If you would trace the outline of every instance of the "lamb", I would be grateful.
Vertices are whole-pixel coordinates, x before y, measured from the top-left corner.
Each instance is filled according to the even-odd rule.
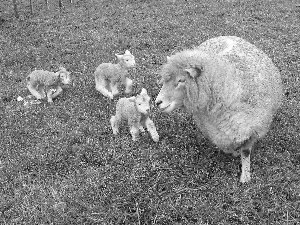
[[[135,67],[135,57],[131,54],[129,50],[126,50],[124,55],[120,55],[116,54],[118,60],[118,64],[107,63],[103,63],[98,66],[94,74],[95,78],[95,84],[96,90],[103,94],[105,96],[111,99],[119,93],[118,88],[121,84],[125,86],[125,93],[129,93],[132,92],[132,88],[133,82],[130,78],[127,77],[128,75],[127,69],[130,68]]]
[[[249,182],[251,178],[250,169],[250,154],[255,143],[260,139],[265,136],[269,129],[275,114],[281,104],[283,95],[281,77],[279,71],[268,56],[261,50],[252,44],[238,37],[232,36],[221,36],[210,39],[206,41],[196,48],[179,52],[167,59],[167,63],[163,66],[160,72],[162,78],[160,82],[163,85],[156,99],[156,104],[162,111],[169,113],[178,108],[182,108],[193,115],[193,117],[202,134],[225,152],[235,155],[241,155],[242,170],[240,178],[241,183]]]
[[[130,128],[130,132],[132,136],[133,141],[136,141],[138,137],[140,131],[145,133],[144,127],[146,127],[152,138],[155,142],[159,142],[159,136],[157,132],[156,128],[153,122],[149,117],[150,111],[150,103],[149,105],[150,98],[147,93],[146,89],[143,88],[140,94],[135,97],[126,98],[122,98],[117,102],[116,109],[116,115],[111,117],[110,121],[113,132],[113,134],[118,135],[120,122],[123,120],[127,120]]]
[[[61,86],[66,84],[67,85],[72,83],[71,74],[70,76],[71,73],[67,71],[64,67],[60,67],[58,72],[55,73],[53,72],[42,70],[36,70],[29,74],[26,79],[27,85],[27,87],[31,94],[39,100],[47,97],[49,103],[52,103],[54,98],[55,98],[63,92],[63,90]]]

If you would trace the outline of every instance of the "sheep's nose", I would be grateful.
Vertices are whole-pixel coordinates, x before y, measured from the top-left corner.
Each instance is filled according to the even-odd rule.
[[[156,101],[156,106],[158,106],[163,102],[160,100],[158,101]]]

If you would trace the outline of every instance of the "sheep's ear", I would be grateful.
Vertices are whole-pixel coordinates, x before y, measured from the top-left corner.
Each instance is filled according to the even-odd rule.
[[[186,82],[186,88],[188,100],[192,102],[193,103],[197,103],[198,99],[198,91],[199,93],[197,82],[193,79],[187,79]]]
[[[187,79],[186,82],[186,86],[187,96],[190,102],[191,101],[193,103],[197,103],[197,102],[199,98],[199,91],[197,83],[197,79],[201,74],[203,70],[203,68],[198,66],[191,66],[190,68],[186,69],[185,70],[190,78],[193,78],[191,79]]]
[[[190,68],[186,69],[185,70],[190,77],[194,78],[198,78],[201,74],[203,71],[203,67],[201,66],[191,66]]]

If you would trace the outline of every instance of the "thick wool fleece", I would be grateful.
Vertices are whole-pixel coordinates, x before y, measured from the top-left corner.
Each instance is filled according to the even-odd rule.
[[[192,102],[185,95],[184,104],[187,111],[193,114],[195,120],[202,133],[206,136],[221,149],[235,148],[250,137],[255,131],[260,138],[266,134],[272,121],[273,116],[281,104],[282,98],[282,90],[280,74],[278,70],[267,55],[253,45],[237,37],[218,37],[205,42],[195,49],[183,51],[171,56],[161,70],[162,81],[173,79],[191,65],[197,65],[203,67],[203,71],[196,81],[198,93],[193,94],[199,97],[197,102]]]

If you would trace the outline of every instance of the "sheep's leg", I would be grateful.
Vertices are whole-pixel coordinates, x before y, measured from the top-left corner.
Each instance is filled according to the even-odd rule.
[[[125,84],[126,90],[125,88],[125,93],[131,93],[132,92],[132,88],[133,82],[132,80],[126,77]]]
[[[31,94],[38,99],[43,99],[45,96],[45,94],[42,87],[38,88],[40,87],[36,87],[36,88],[29,83],[28,85],[27,83],[27,87]]]
[[[251,180],[250,165],[250,155],[253,148],[253,146],[258,139],[258,137],[257,133],[254,133],[240,148],[239,146],[238,152],[239,150],[241,154],[242,170],[241,176],[240,178],[240,182],[243,183],[249,182]]]
[[[151,136],[154,141],[154,142],[158,142],[159,140],[159,136],[157,132],[156,128],[152,120],[148,117],[145,122],[145,124],[147,128],[147,129]]]
[[[135,125],[137,124],[133,125],[130,127],[130,131],[132,138],[133,141],[137,141],[139,133],[139,129],[137,125]]]
[[[55,91],[52,95],[52,99],[54,99],[55,98],[63,92],[63,89],[59,86],[58,86]]]

